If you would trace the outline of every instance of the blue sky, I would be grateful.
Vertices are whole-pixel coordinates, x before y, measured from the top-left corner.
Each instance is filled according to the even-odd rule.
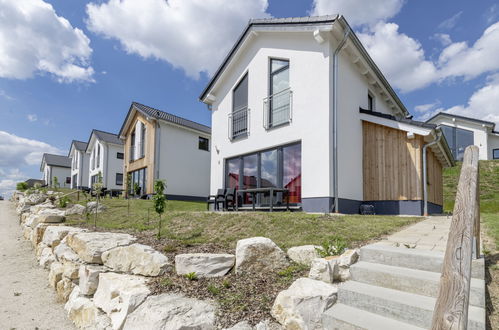
[[[197,97],[237,36],[251,17],[285,17],[343,13],[410,111],[418,118],[423,119],[438,111],[445,111],[499,122],[499,52],[499,2],[490,0],[471,1],[457,0],[430,1],[426,0],[267,0],[168,0],[94,0],[34,0],[12,1],[0,0],[0,130],[0,194],[13,190],[15,182],[31,177],[40,178],[39,163],[42,152],[67,153],[72,138],[85,141],[93,128],[117,133],[132,100],[209,125],[210,113]]]

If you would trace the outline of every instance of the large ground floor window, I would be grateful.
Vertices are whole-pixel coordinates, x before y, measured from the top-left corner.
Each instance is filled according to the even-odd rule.
[[[147,168],[143,168],[138,170],[130,172],[131,178],[131,182],[130,187],[127,187],[129,194],[142,195],[146,193],[147,193],[146,187],[147,183],[147,178],[146,173]]]
[[[442,125],[442,130],[445,137],[447,141],[449,147],[455,159],[462,162],[464,156],[464,152],[465,148],[474,143],[474,136],[473,131],[463,129],[444,125]]]
[[[267,188],[272,187],[285,188],[289,190],[288,198],[291,204],[301,203],[301,143],[296,143],[275,148],[263,151],[231,158],[226,160],[225,169],[225,184],[226,188],[235,188],[239,190],[255,188]],[[260,205],[268,205],[270,201],[270,196],[265,196],[261,195],[255,202]],[[252,203],[250,194],[248,194],[243,197],[243,204],[248,204]],[[285,202],[283,196],[277,195],[277,202]]]

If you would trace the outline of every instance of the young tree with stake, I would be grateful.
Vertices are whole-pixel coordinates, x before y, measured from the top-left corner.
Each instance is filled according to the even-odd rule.
[[[96,228],[97,216],[98,208],[99,206],[100,196],[103,186],[102,179],[102,175],[100,171],[99,171],[97,179],[97,183],[96,181],[93,185],[93,188],[96,194],[96,204],[94,220],[94,229]]]
[[[166,198],[164,192],[166,188],[166,184],[165,181],[161,180],[156,180],[154,184],[154,191],[155,193],[153,197],[153,201],[155,210],[159,217],[158,229],[158,233],[157,235],[158,241],[161,237],[161,233],[162,221],[161,216],[164,212],[166,205]]]

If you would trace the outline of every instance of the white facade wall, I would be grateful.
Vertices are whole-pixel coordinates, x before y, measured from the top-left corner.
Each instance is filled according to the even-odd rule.
[[[61,188],[69,188],[71,187],[70,183],[66,183],[66,178],[70,177],[71,175],[71,168],[62,167],[54,166],[47,166],[50,167],[50,177],[49,186],[53,187],[53,178],[56,177],[58,178],[58,181]]]
[[[88,181],[89,187],[92,187],[91,180],[92,176],[97,175],[101,172],[104,188],[111,189],[123,189],[122,185],[116,185],[116,173],[123,173],[123,169],[124,163],[123,159],[117,159],[117,152],[123,153],[123,146],[111,144],[96,139],[92,139],[88,148],[89,160],[89,172]],[[97,149],[100,145],[100,157],[97,157]],[[92,167],[95,162],[95,168]]]
[[[248,45],[238,59],[234,61],[225,74],[223,81],[214,93],[217,97],[212,114],[212,148],[210,193],[214,193],[224,185],[224,173],[225,159],[239,155],[294,142],[301,141],[302,151],[302,197],[327,197],[330,193],[329,151],[330,147],[329,132],[329,110],[330,106],[329,87],[329,65],[330,48],[328,43],[318,44],[310,33],[280,33],[276,35],[261,34]],[[268,78],[269,58],[279,58],[288,59],[290,64],[289,78],[293,97],[292,121],[289,125],[267,130],[263,127],[263,100],[269,95]],[[250,111],[249,137],[230,142],[228,137],[228,116],[232,111],[232,90],[247,71],[248,73],[248,105]]]
[[[297,141],[302,141],[302,198],[325,197],[333,197],[333,128],[332,113],[333,106],[332,83],[333,54],[337,42],[317,43],[311,33],[290,33],[280,32],[275,34],[265,33],[260,34],[248,44],[242,53],[226,70],[219,86],[212,92],[216,97],[212,112],[212,148],[210,193],[213,194],[224,185],[225,159]],[[369,90],[375,98],[375,111],[389,114],[393,114],[381,96],[373,89],[369,89],[369,83],[345,53],[341,53],[339,64],[338,89],[338,113],[339,197],[344,199],[363,200],[362,155],[362,124],[358,107],[367,108]],[[281,58],[290,60],[290,87],[293,92],[293,117],[290,125],[267,130],[263,126],[263,99],[268,96],[269,58]],[[249,137],[230,142],[228,135],[228,116],[232,111],[232,90],[247,71],[249,72],[248,103],[250,110]]]
[[[493,150],[495,149],[499,149],[499,134],[489,133],[488,138],[488,159],[493,159]]]
[[[77,178],[75,187],[88,187],[88,183],[89,179],[88,180],[89,170],[89,155],[83,151],[77,150],[73,148],[70,156],[72,160],[71,177],[72,179],[76,174]]]
[[[474,140],[473,144],[479,147],[479,160],[485,160],[492,159],[492,153],[491,148],[488,144],[489,136],[492,136],[488,132],[486,127],[482,126],[482,124],[463,120],[458,118],[454,119],[449,117],[441,116],[431,120],[431,123],[439,125],[444,125],[463,129],[468,130],[473,132]]]
[[[209,193],[210,163],[210,151],[199,150],[199,137],[207,138],[211,141],[210,135],[159,121],[160,132],[156,135],[159,139],[159,161],[156,159],[156,165],[159,169],[158,174],[160,179],[166,180],[167,187],[166,192],[167,195],[187,196],[196,197],[207,197]]]

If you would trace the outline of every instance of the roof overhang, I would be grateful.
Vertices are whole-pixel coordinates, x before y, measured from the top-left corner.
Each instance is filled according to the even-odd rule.
[[[129,128],[132,123],[134,117],[136,113],[140,113],[145,119],[149,121],[153,121],[154,119],[149,116],[138,108],[132,103],[129,109],[118,135],[121,140],[125,140],[126,136],[125,135]]]
[[[434,122],[438,119],[442,117],[448,118],[452,120],[454,122],[460,122],[471,123],[472,125],[479,126],[484,128],[488,128],[490,132],[494,132],[494,131],[496,124],[493,122],[486,121],[474,118],[471,118],[463,116],[451,114],[451,113],[440,112],[428,119],[427,122]]]

